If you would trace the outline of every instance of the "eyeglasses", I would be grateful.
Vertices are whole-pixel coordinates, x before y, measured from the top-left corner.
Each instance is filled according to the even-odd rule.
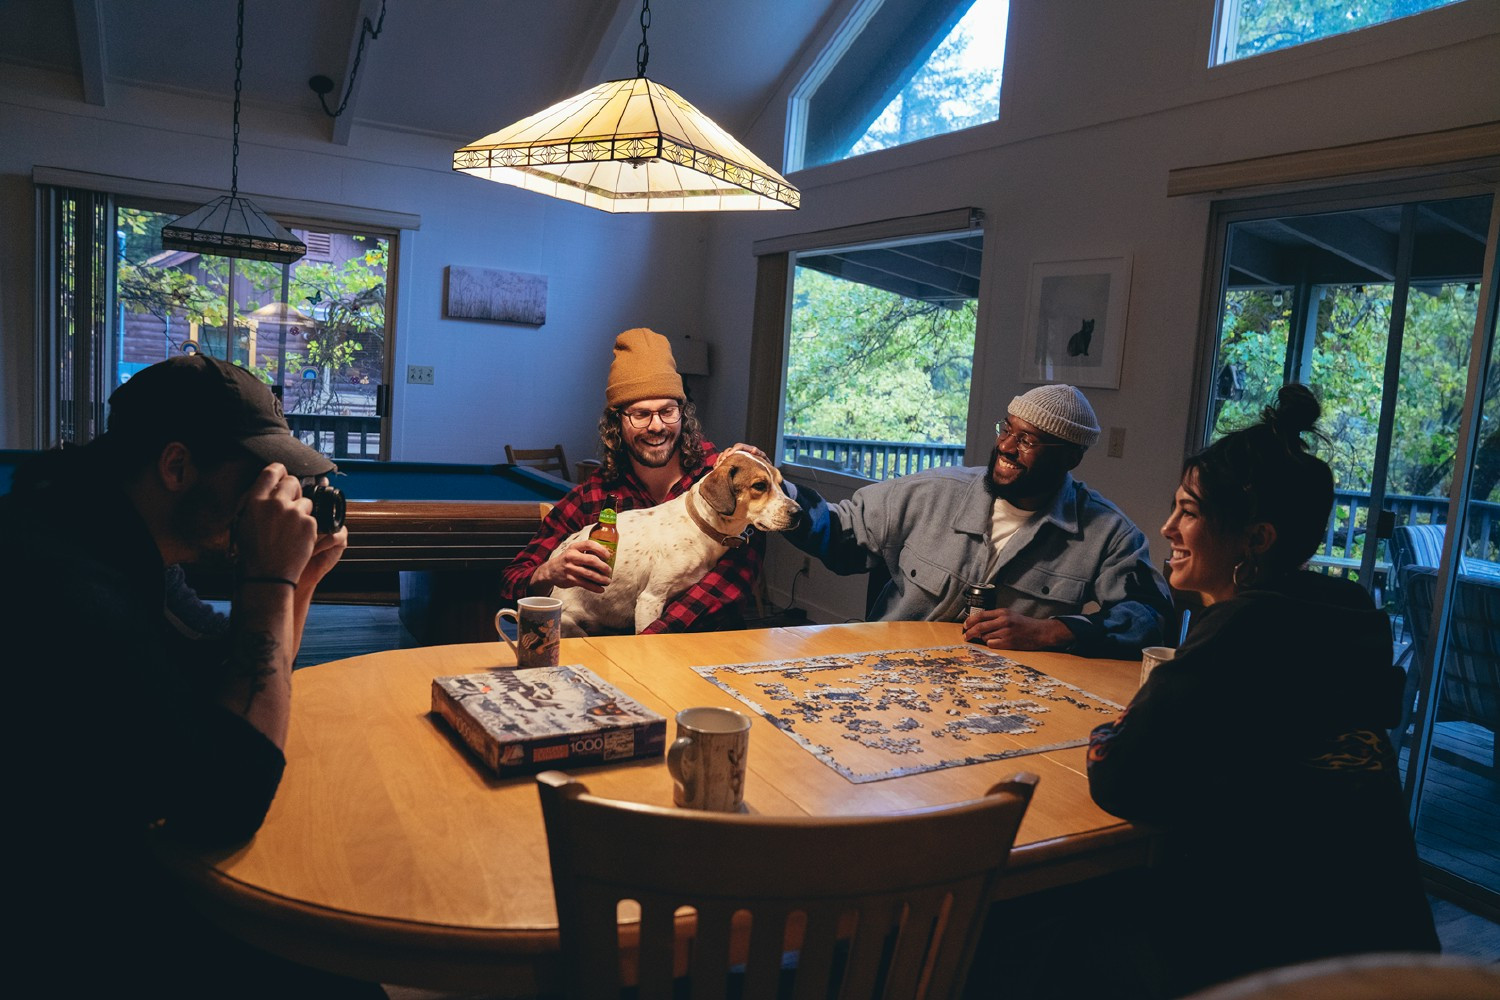
[[[1041,449],[1067,443],[1059,442],[1045,441],[1028,432],[1016,430],[1010,426],[1009,421],[996,422],[997,446],[1008,439],[1015,439],[1017,450],[1029,454]]]
[[[653,418],[659,419],[663,425],[675,425],[681,420],[681,408],[677,405],[673,404],[654,411],[640,409],[622,411],[622,416],[628,420],[632,426],[638,429],[643,429],[649,427]]]

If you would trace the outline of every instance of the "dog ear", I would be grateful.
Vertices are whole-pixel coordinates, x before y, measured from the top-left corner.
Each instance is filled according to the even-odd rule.
[[[733,487],[733,478],[738,469],[732,462],[718,465],[702,482],[702,494],[717,513],[727,516],[733,514],[737,505],[735,491]]]

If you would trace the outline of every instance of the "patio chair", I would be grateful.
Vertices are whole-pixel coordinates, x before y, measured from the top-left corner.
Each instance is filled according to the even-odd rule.
[[[523,465],[536,470],[554,474],[566,481],[571,481],[562,445],[558,444],[550,448],[532,449],[520,449],[507,444],[505,448],[508,464]]]
[[[1500,581],[1460,574],[1452,600],[1452,617],[1449,632],[1450,641],[1443,668],[1436,721],[1468,721],[1495,732],[1500,728]],[[1421,666],[1428,662],[1430,627],[1438,571],[1430,567],[1408,567],[1403,581],[1416,653],[1407,688],[1409,694],[1422,689]],[[1493,776],[1496,762],[1492,749],[1489,771]]]
[[[1038,778],[1023,772],[997,785],[982,799],[906,813],[848,817],[772,817],[691,811],[600,799],[561,771],[537,776],[549,844],[568,997],[619,999],[621,981],[637,980],[640,998],[725,996],[729,985],[744,1000],[774,997],[791,985],[796,997],[951,997],[960,992],[997,875],[1005,862]],[[640,904],[640,923],[619,925],[616,907],[622,899]]]
[[[1439,567],[1445,535],[1445,524],[1408,524],[1395,527],[1388,543],[1391,563],[1391,575],[1388,584],[1388,594],[1394,608],[1402,618],[1403,636],[1409,628],[1410,614],[1405,601],[1403,575],[1407,568],[1415,566]],[[1408,655],[1413,647],[1408,647]]]

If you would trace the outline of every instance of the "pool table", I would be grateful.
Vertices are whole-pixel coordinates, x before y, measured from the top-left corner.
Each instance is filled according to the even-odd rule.
[[[569,490],[572,484],[556,477],[517,465],[475,465],[399,462],[343,461],[332,481],[351,500],[500,501],[555,502]]]
[[[536,533],[543,507],[563,497],[572,484],[549,475],[514,465],[474,466],[453,464],[344,462],[333,480],[349,499],[350,548],[336,570],[319,589],[319,598],[328,601],[389,601],[399,596],[402,624],[422,644],[493,640],[492,618],[499,605],[499,572]]]

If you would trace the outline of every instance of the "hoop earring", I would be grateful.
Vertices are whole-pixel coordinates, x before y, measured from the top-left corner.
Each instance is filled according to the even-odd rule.
[[[1232,581],[1237,591],[1245,589],[1254,583],[1259,573],[1259,567],[1253,556],[1248,555],[1235,565],[1232,575]],[[1245,578],[1241,578],[1243,570]]]

